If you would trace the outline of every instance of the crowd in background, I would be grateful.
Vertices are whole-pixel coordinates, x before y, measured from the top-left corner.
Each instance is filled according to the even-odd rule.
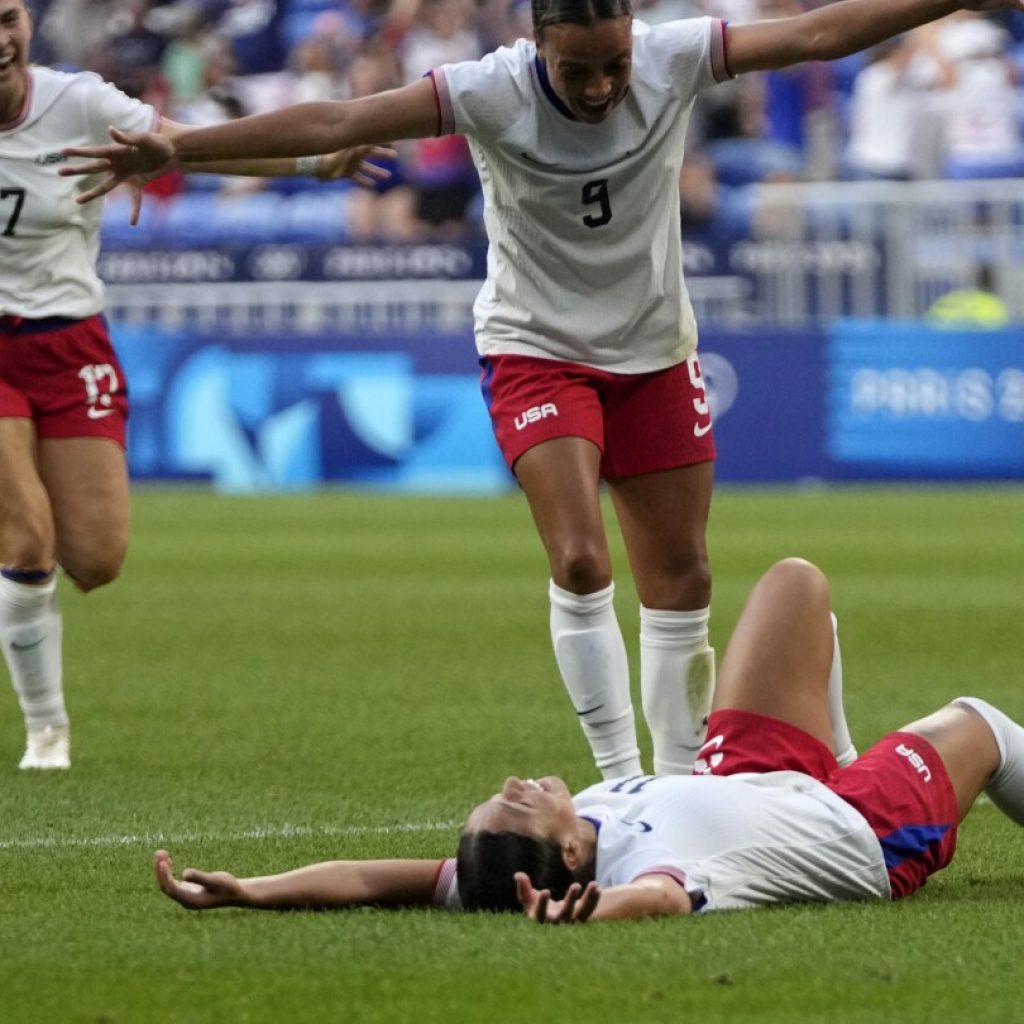
[[[745,187],[757,181],[1014,177],[1024,171],[1021,75],[1024,70],[1024,16],[1006,11],[997,16],[962,12],[839,62],[805,64],[783,71],[745,76],[704,93],[695,107],[680,186],[684,229],[742,233],[749,210]],[[474,58],[531,32],[529,0],[50,0],[37,3],[37,58],[58,67],[94,69],[130,94],[144,98],[173,120],[204,125],[301,101],[356,97],[412,81],[438,64]],[[451,240],[481,232],[477,177],[462,137],[446,137],[401,144],[390,181],[373,191],[348,189],[339,213],[345,238],[355,241]],[[636,15],[649,23],[707,14],[738,22],[799,13],[806,0],[635,0]],[[249,179],[209,181],[198,175],[188,181],[171,177],[156,186],[166,199],[197,190],[232,195],[269,187]],[[273,189],[308,190],[307,181],[270,185]],[[312,221],[323,223],[323,204]]]

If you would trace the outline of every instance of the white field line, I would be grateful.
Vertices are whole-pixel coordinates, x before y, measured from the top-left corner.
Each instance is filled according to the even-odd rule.
[[[187,843],[212,843],[233,841],[287,838],[306,838],[376,836],[384,836],[408,833],[445,831],[459,827],[457,822],[424,822],[381,826],[309,826],[295,825],[265,826],[234,832],[189,832],[169,833],[157,832],[117,835],[72,837],[52,836],[29,837],[0,840],[0,850],[60,849],[175,845]]]

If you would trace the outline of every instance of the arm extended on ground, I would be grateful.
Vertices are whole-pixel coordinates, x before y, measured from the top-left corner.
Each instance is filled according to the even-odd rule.
[[[240,907],[252,909],[335,909],[367,905],[390,906],[431,905],[442,860],[413,860],[333,861],[314,864],[278,874],[249,878],[238,878],[227,872],[208,872],[190,868],[183,871],[180,880],[175,877],[172,858],[166,850],[157,850],[153,858],[157,885],[166,895],[187,909],[202,910],[224,907]]]

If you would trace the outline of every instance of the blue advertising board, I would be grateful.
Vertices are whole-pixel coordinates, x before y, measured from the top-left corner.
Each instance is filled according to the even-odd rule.
[[[217,336],[114,324],[111,332],[130,381],[132,409],[129,433],[129,467],[135,479],[199,479],[231,491],[302,489],[340,483],[409,490],[499,492],[515,485],[497,449],[480,390],[475,348],[470,333]],[[703,332],[699,349],[719,449],[718,481],[771,483],[814,480],[1024,478],[1024,332],[934,331],[917,324],[852,321],[821,331]]]
[[[846,320],[834,325],[828,343],[828,411],[825,434],[826,451],[840,476],[920,478],[999,478],[1024,476],[1024,329],[990,331],[938,329],[907,322]]]

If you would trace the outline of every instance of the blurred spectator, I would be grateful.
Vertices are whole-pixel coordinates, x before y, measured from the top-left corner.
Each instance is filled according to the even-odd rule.
[[[481,55],[481,45],[475,24],[475,11],[470,0],[424,0],[416,20],[410,27],[400,48],[400,54],[405,72],[406,83],[414,81],[433,68],[445,63],[479,59]]]
[[[44,37],[50,48],[57,64],[79,68],[94,68],[110,35],[112,19],[122,5],[121,0],[53,0],[47,11],[40,20],[40,34]]]
[[[845,176],[854,179],[877,179],[906,180],[912,177],[915,164],[915,145],[923,91],[913,77],[911,65],[919,47],[911,33],[886,41],[868,52],[867,63],[855,78],[850,99],[849,116],[849,137],[845,157]]]
[[[479,190],[479,180],[465,140],[462,136],[451,135],[418,140],[413,143],[409,165],[410,179],[416,193],[415,215],[420,222],[422,237],[432,240],[452,240],[465,236],[467,210]],[[474,9],[468,0],[424,0],[414,23],[410,28],[400,50],[407,82],[414,81],[432,68],[445,63],[477,59],[480,55],[480,41],[476,30]]]
[[[162,62],[163,74],[169,89],[169,107],[173,111],[195,102],[205,90],[204,71],[207,62],[219,45],[210,30],[207,13],[200,3],[193,3],[184,11],[172,38],[164,52]]]
[[[289,102],[296,103],[338,99],[344,91],[344,81],[339,72],[335,50],[328,39],[315,34],[298,43],[289,57],[293,79],[293,85]]]
[[[279,30],[282,5],[272,0],[230,0],[228,7],[220,18],[218,32],[230,41],[232,55],[241,74],[254,74],[278,71],[283,67],[285,55]]]
[[[419,238],[420,229],[414,214],[415,193],[406,180],[400,160],[384,161],[374,159],[376,163],[391,171],[393,177],[370,188],[355,188],[350,191],[346,207],[347,229],[349,237],[356,242],[408,242]],[[352,62],[348,70],[347,83],[350,97],[358,98],[401,85],[401,69],[391,55],[379,48],[369,48]]]
[[[978,265],[974,287],[955,289],[938,298],[926,313],[926,320],[931,326],[952,329],[961,328],[1000,329],[1008,326],[1010,320],[1006,304],[996,292],[993,269],[988,263]]]
[[[214,41],[207,52],[201,73],[202,91],[192,102],[184,104],[173,111],[173,118],[187,124],[204,125],[214,124],[244,116],[249,112],[242,103],[239,84],[236,78],[236,67],[231,49],[224,40]]]
[[[946,157],[944,170],[947,177],[1014,177],[1024,169],[1019,126],[1019,104],[1016,87],[1016,72],[1006,53],[1010,38],[1004,29],[974,12],[961,11],[941,23],[938,35],[939,46],[951,70],[942,104]]]
[[[478,31],[480,36],[481,54],[488,52],[498,47],[510,45],[520,38],[533,39],[533,33],[530,0],[480,0],[477,10]]]
[[[758,76],[763,90],[763,124],[759,134],[763,138],[803,153],[803,177],[813,180],[834,178],[836,173],[836,158],[837,129],[833,91],[833,70],[830,64],[822,62],[805,62],[780,70],[765,72]],[[789,17],[802,13],[809,5],[801,0],[762,0],[761,17],[769,19]]]
[[[679,181],[681,227],[684,235],[691,232],[711,228],[718,206],[718,186],[713,165],[707,156],[698,152],[691,152],[686,155],[681,170]]]
[[[167,43],[165,38],[148,27],[146,21],[151,5],[148,0],[128,0],[116,22],[117,26],[106,45],[105,77],[128,95],[152,103],[160,110],[166,101],[167,87],[162,74],[162,59]],[[162,97],[160,102],[153,102],[156,96]]]

